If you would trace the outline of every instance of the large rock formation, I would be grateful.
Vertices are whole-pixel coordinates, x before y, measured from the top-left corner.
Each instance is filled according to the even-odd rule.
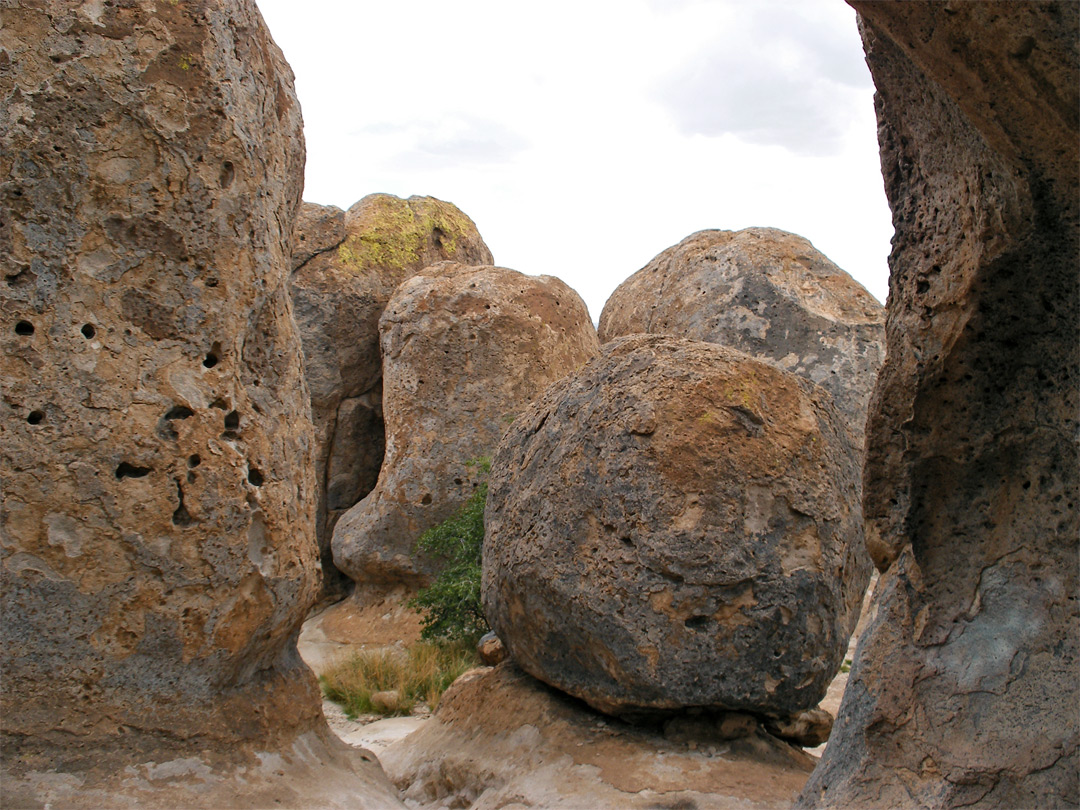
[[[426,808],[469,807],[478,810],[527,807],[574,810],[654,810],[658,809],[739,810],[750,807],[786,807],[801,788],[815,760],[765,733],[752,718],[738,714],[714,717],[703,714],[670,718],[666,723],[634,726],[595,714],[584,705],[540,683],[507,662],[493,669],[468,672],[443,695],[437,714],[420,729],[380,753],[380,760],[411,806]]]
[[[872,403],[868,429],[865,505],[870,552],[883,573],[869,628],[861,640],[834,736],[800,803],[805,807],[1056,807],[1080,805],[1078,550],[1080,527],[1077,413],[1080,387],[1080,136],[1080,6],[1074,3],[852,3],[861,14],[863,38],[876,86],[882,165],[896,229],[887,320],[888,356]]]
[[[413,546],[423,531],[449,517],[461,507],[481,478],[473,460],[491,454],[507,426],[545,387],[583,365],[598,349],[596,333],[581,298],[560,280],[549,276],[530,277],[505,268],[439,263],[410,278],[397,289],[380,320],[387,446],[377,487],[339,520],[333,536],[334,563],[355,580],[373,582],[413,581],[432,572],[432,561],[414,554]]]
[[[861,448],[868,401],[884,356],[883,307],[861,286],[802,237],[771,228],[751,228],[736,232],[709,229],[692,235],[662,253],[618,287],[606,303],[598,325],[601,342],[633,333],[667,334],[729,346],[812,380],[830,391]]]
[[[382,193],[366,196],[345,212],[335,207],[305,203],[296,224],[293,243],[293,271],[289,287],[302,344],[315,428],[317,496],[316,531],[325,578],[324,589],[328,595],[337,592],[346,580],[333,565],[330,540],[337,519],[375,487],[384,451],[384,437],[378,321],[395,288],[406,278],[429,265],[448,259],[474,265],[491,265],[492,257],[472,221],[453,205],[430,197],[412,197],[406,200]]]
[[[3,218],[3,487],[0,576],[4,806],[56,801],[65,806],[221,806],[238,802],[220,768],[242,762],[255,792],[271,785],[274,768],[252,754],[289,751],[294,775],[328,752],[316,681],[296,655],[294,639],[319,583],[313,525],[312,431],[297,336],[285,287],[292,222],[300,203],[304,148],[291,73],[251,1],[197,3],[5,3],[0,54],[0,163]],[[364,780],[328,765],[331,783],[344,773],[354,790]],[[262,795],[297,805],[281,788]],[[314,793],[335,805],[325,785]]]
[[[815,706],[839,669],[872,567],[863,547],[858,456],[828,393],[804,380],[725,347],[665,336],[636,335],[612,341],[580,372],[552,387],[510,427],[495,456],[487,506],[482,588],[486,618],[524,670],[608,713],[707,706],[782,716]]]

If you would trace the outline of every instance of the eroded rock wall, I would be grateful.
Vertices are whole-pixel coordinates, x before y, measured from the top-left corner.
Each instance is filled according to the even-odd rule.
[[[294,637],[318,586],[312,434],[298,339],[286,290],[292,223],[299,206],[304,159],[301,119],[289,69],[250,0],[211,2],[46,3],[2,2],[0,69],[0,172],[2,183],[3,502],[2,509],[2,712],[5,761],[9,766],[77,769],[147,752],[229,751],[240,743],[270,745],[322,724],[316,682],[296,654]]]
[[[882,168],[896,226],[887,317],[887,357],[870,410],[864,504],[869,548],[883,575],[867,632],[861,640],[833,737],[799,804],[804,807],[1054,807],[1080,804],[1078,552],[1080,529],[1077,413],[1080,409],[1080,178],[1078,152],[1080,7],[1073,3],[851,3],[859,12],[867,57],[876,85]]]

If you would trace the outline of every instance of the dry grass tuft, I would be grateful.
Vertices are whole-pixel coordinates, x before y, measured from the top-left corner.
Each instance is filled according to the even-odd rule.
[[[434,710],[447,687],[464,672],[480,663],[472,642],[435,643],[421,641],[402,651],[395,650],[365,651],[356,653],[329,668],[319,679],[326,698],[341,705],[349,717],[372,713],[388,716],[402,716],[410,714],[417,705],[422,703]]]

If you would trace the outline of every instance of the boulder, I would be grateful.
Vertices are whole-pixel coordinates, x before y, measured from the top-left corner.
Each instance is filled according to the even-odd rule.
[[[732,347],[815,382],[830,392],[855,435],[856,446],[861,448],[867,406],[884,354],[884,309],[863,287],[800,236],[770,228],[751,228],[739,231],[706,230],[694,234],[660,254],[616,289],[600,314],[599,333],[602,342],[633,333],[666,334]]]
[[[332,539],[335,564],[357,582],[417,581],[433,572],[434,562],[413,552],[421,533],[451,516],[463,505],[484,475],[473,460],[491,454],[501,435],[525,407],[550,384],[583,365],[599,349],[595,331],[581,298],[560,280],[549,276],[530,277],[499,266],[472,267],[448,262],[432,266],[404,282],[393,295],[380,321],[387,448],[376,488],[339,520]]]
[[[800,799],[800,807],[1059,807],[1080,805],[1080,634],[1078,414],[1080,410],[1080,140],[1078,136],[1080,8],[1076,3],[855,3],[874,81],[883,173],[895,224],[887,321],[888,353],[869,412],[864,506],[870,552],[882,573],[866,633],[860,639],[837,723],[821,763]]]
[[[623,714],[695,706],[786,716],[817,705],[840,666],[870,573],[861,526],[859,456],[828,393],[805,380],[722,346],[665,336],[636,335],[612,341],[583,370],[553,386],[509,428],[494,459],[486,515],[481,592],[488,621],[523,670],[601,710]]]
[[[379,752],[382,764],[411,807],[468,807],[478,810],[528,807],[573,810],[654,810],[658,808],[696,808],[700,810],[742,810],[749,807],[787,807],[802,785],[816,760],[764,733],[753,717],[730,715],[734,722],[694,723],[635,726],[596,714],[584,705],[540,683],[507,662],[495,668],[467,673],[444,694],[435,715],[410,735]]]
[[[332,565],[331,534],[337,519],[375,487],[384,451],[384,433],[378,321],[395,288],[406,278],[429,265],[448,259],[466,264],[489,265],[493,259],[472,221],[452,204],[429,197],[400,198],[385,194],[372,194],[360,200],[348,210],[305,203],[295,224],[291,276],[289,288],[303,347],[305,369],[310,389],[315,432],[317,495],[316,530],[324,573],[324,598],[340,594],[348,580]]]
[[[286,771],[324,807],[341,807],[345,796],[374,785],[371,769],[333,746],[321,715],[318,685],[297,655],[294,639],[318,586],[311,423],[297,336],[286,288],[292,221],[300,204],[304,159],[301,119],[291,73],[251,0],[199,3],[4,3],[0,43],[0,170],[2,174],[2,261],[3,503],[0,513],[0,652],[4,806],[233,806],[247,802],[297,806],[302,800],[273,773]]]

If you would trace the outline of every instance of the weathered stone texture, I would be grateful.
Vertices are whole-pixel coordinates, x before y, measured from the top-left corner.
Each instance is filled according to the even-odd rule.
[[[815,760],[765,733],[757,722],[745,715],[728,715],[730,721],[705,722],[703,717],[680,717],[663,724],[631,725],[614,718],[602,718],[580,703],[522,673],[511,661],[493,668],[466,672],[444,695],[435,716],[417,731],[380,753],[380,759],[410,805],[425,807],[467,807],[483,810],[529,807],[570,810],[689,810],[743,810],[751,807],[776,808],[788,806],[804,782]]]
[[[704,706],[785,716],[817,705],[840,666],[872,567],[863,547],[858,455],[828,393],[800,378],[722,346],[666,336],[635,335],[608,343],[585,369],[553,386],[511,425],[494,458],[486,515],[482,589],[486,618],[524,670],[608,713]]]
[[[471,265],[491,265],[492,257],[472,221],[452,204],[429,197],[398,198],[384,193],[366,196],[345,212],[335,207],[305,203],[296,224],[293,243],[293,272],[289,288],[303,345],[305,369],[311,392],[316,439],[316,469],[318,501],[316,530],[328,594],[339,591],[346,580],[332,563],[331,538],[336,520],[374,488],[385,450],[378,321],[395,288],[405,279],[429,265],[448,259]]]
[[[832,741],[800,801],[804,807],[1051,807],[1080,805],[1078,550],[1080,528],[1077,414],[1080,410],[1080,153],[1080,7],[1073,3],[851,3],[860,12],[867,58],[876,82],[882,167],[896,228],[887,319],[888,356],[871,406],[864,504],[870,551],[883,575],[869,626],[860,643]]]
[[[332,539],[335,564],[357,581],[414,581],[432,573],[432,560],[415,555],[412,548],[423,531],[449,517],[463,505],[480,479],[472,460],[492,453],[501,435],[517,416],[545,387],[583,365],[598,349],[596,333],[582,299],[560,280],[549,276],[530,277],[502,267],[469,267],[447,261],[428,268],[400,285],[380,320],[386,431],[386,453],[376,488],[339,520]]]
[[[662,253],[615,289],[601,313],[599,335],[602,342],[633,333],[667,334],[729,346],[811,380],[830,391],[861,448],[867,406],[884,354],[884,309],[865,289],[800,236],[770,228],[751,228],[736,232],[712,230],[695,233]]]
[[[2,713],[5,763],[12,767],[76,768],[105,765],[116,752],[264,745],[322,725],[317,685],[297,656],[293,639],[317,587],[311,430],[300,352],[285,285],[292,221],[300,203],[304,154],[300,113],[288,68],[251,1],[194,3],[0,3],[0,168],[2,204],[3,484],[2,527]]]

